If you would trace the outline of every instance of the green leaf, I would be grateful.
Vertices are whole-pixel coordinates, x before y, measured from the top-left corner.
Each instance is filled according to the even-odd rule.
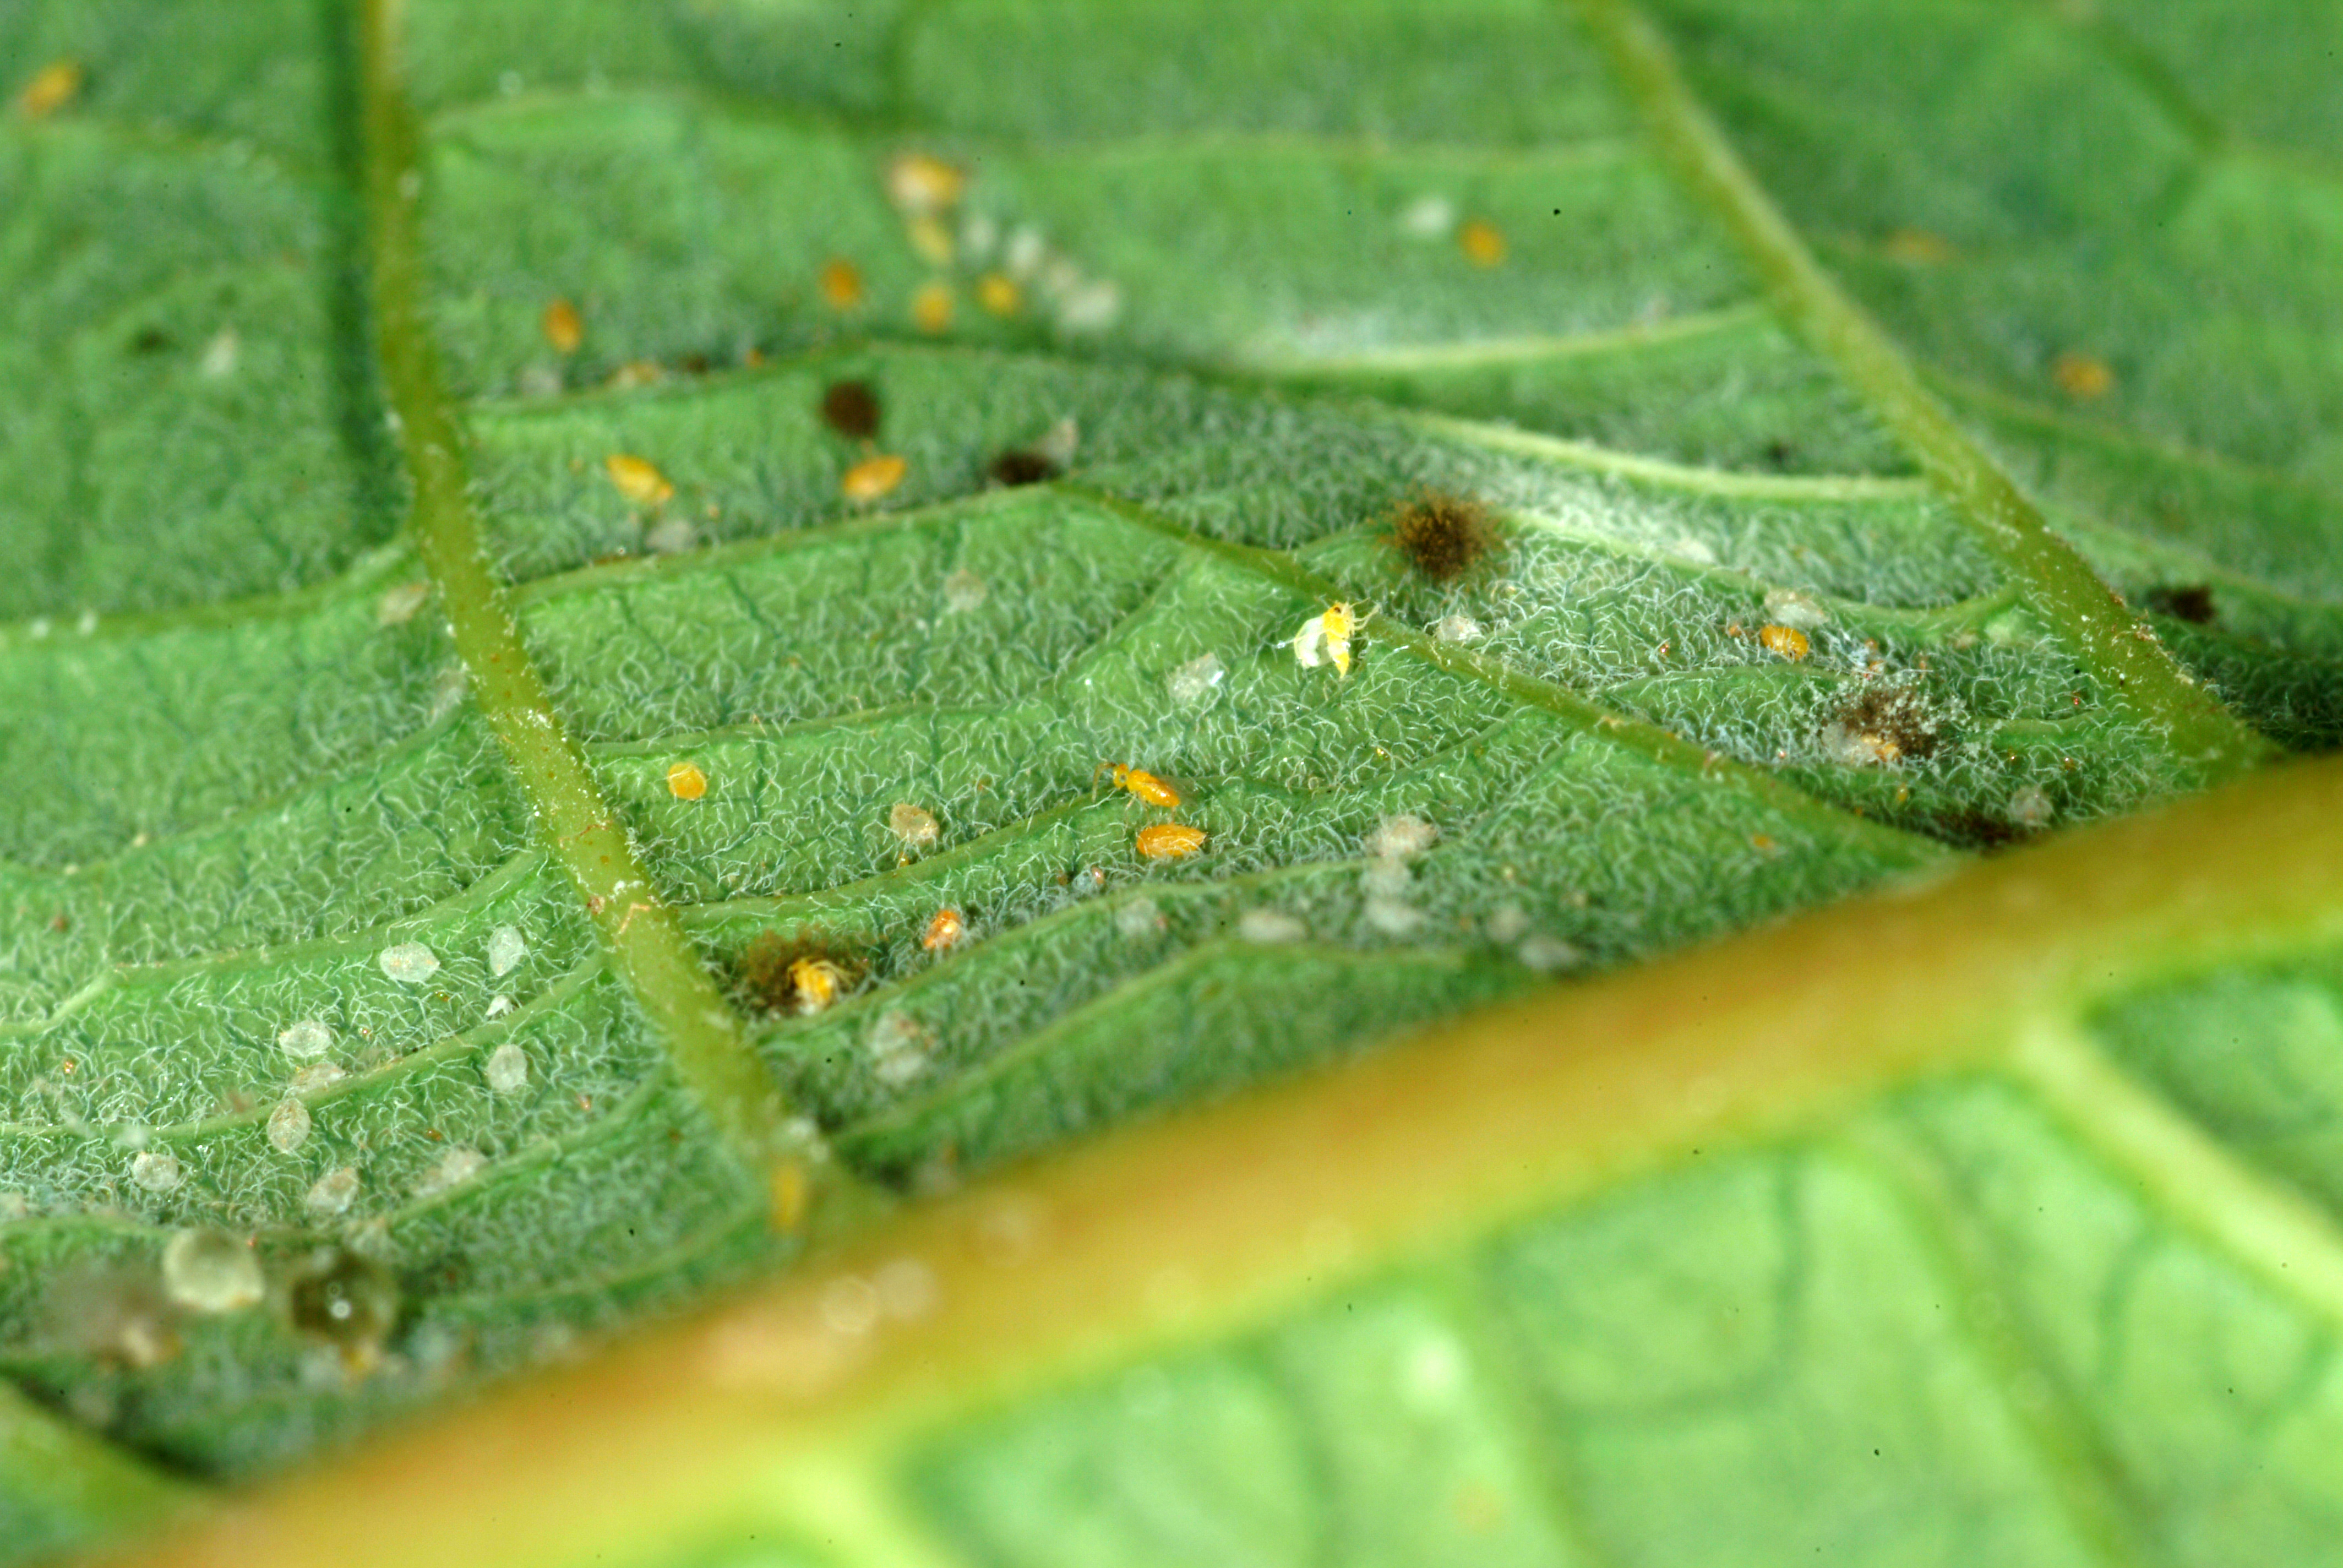
[[[2125,6],[1862,4],[1815,15],[1741,0],[1224,5],[376,4],[146,10],[26,0],[1,30],[8,323],[0,746],[18,782],[0,817],[0,1538],[8,1562],[171,1525],[155,1561],[735,1563],[2313,1562],[2334,1551],[2340,913],[2328,764],[2236,778],[2338,734],[2337,225],[2331,7],[2231,5],[2220,27]],[[1395,546],[1403,508],[1455,497],[1495,548],[1440,581]],[[1297,658],[1297,633],[1355,606],[1350,667]],[[835,1005],[809,1007],[789,959],[829,961]],[[845,382],[876,399],[875,431],[823,412]],[[1169,779],[1176,807],[1113,787],[1106,763]],[[1203,833],[1192,856],[1142,852],[1173,821]],[[261,1494],[206,1524],[214,1490]]]

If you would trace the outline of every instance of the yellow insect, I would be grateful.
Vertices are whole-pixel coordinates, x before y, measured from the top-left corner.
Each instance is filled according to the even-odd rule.
[[[955,247],[950,232],[941,222],[930,215],[910,218],[906,225],[906,236],[913,249],[931,266],[941,267],[949,266],[954,258]]]
[[[1148,804],[1165,809],[1176,809],[1182,804],[1182,798],[1176,788],[1151,773],[1119,763],[1105,762],[1093,771],[1093,786],[1100,774],[1110,774],[1113,787],[1123,789]]]
[[[907,459],[896,455],[881,455],[867,458],[848,469],[841,478],[841,495],[851,503],[867,504],[880,499],[900,486],[907,471]]]
[[[863,298],[864,287],[860,272],[852,263],[841,258],[832,258],[824,265],[820,276],[820,288],[825,302],[834,309],[846,310],[859,305]]]
[[[976,291],[978,300],[984,309],[996,316],[1010,317],[1018,313],[1022,302],[1021,291],[1015,281],[1003,273],[992,272],[983,275],[978,281]]]
[[[911,303],[911,313],[914,323],[921,332],[938,335],[950,327],[956,301],[950,283],[938,279],[922,284],[915,292]]]
[[[1808,657],[1811,646],[1806,634],[1795,628],[1780,625],[1765,625],[1757,634],[1761,644],[1771,652],[1786,660],[1794,662],[1801,661]]]
[[[2116,373],[2106,362],[2089,355],[2077,352],[2060,353],[2052,365],[2052,377],[2060,389],[2077,400],[2091,400],[2106,396],[2116,385]]]
[[[900,211],[912,215],[930,215],[954,206],[960,199],[970,179],[965,170],[925,153],[903,153],[891,159],[885,175],[888,197]]]
[[[53,61],[36,73],[21,91],[16,99],[17,112],[26,120],[42,120],[70,103],[78,94],[85,81],[85,70],[78,61],[66,58]]]
[[[1351,644],[1360,618],[1350,603],[1339,601],[1329,605],[1324,611],[1307,618],[1292,641],[1297,660],[1303,668],[1314,668],[1322,662],[1332,661],[1341,677],[1346,678],[1351,664]]]
[[[545,307],[540,323],[542,334],[556,351],[565,356],[575,353],[583,344],[584,323],[577,308],[567,298],[557,298]]]
[[[1885,236],[1881,248],[1890,260],[1912,266],[1938,266],[1953,261],[1956,253],[1949,241],[1935,232],[1905,226],[1892,231]]]
[[[679,761],[669,768],[667,778],[671,793],[677,799],[688,801],[698,800],[704,796],[708,781],[702,770],[690,761]]]
[[[929,923],[921,940],[922,949],[929,951],[938,951],[956,945],[965,935],[964,920],[959,911],[950,907],[938,910]]]
[[[1202,848],[1208,836],[1204,829],[1183,824],[1161,823],[1141,828],[1136,835],[1135,847],[1141,856],[1150,859],[1176,859],[1193,854]]]
[[[1507,244],[1502,232],[1486,220],[1475,218],[1466,222],[1458,229],[1456,237],[1459,247],[1469,261],[1479,266],[1493,267],[1503,262],[1507,253]]]
[[[628,500],[647,506],[658,506],[671,498],[675,493],[674,486],[654,464],[644,458],[628,454],[617,453],[605,457],[605,467],[611,482]]]
[[[803,1220],[810,1193],[810,1187],[805,1165],[795,1159],[775,1164],[769,1179],[769,1222],[774,1231],[786,1233],[796,1231]]]
[[[786,975],[794,1010],[800,1014],[815,1014],[833,1005],[851,984],[851,978],[843,967],[827,959],[799,958],[790,962]]]
[[[908,802],[897,802],[890,809],[888,824],[890,833],[897,838],[906,851],[920,849],[936,844],[940,839],[940,825],[931,812]]]

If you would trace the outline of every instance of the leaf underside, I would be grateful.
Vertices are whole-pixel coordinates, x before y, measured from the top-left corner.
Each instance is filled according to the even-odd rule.
[[[120,1527],[139,1488],[246,1480],[790,1262],[804,1245],[743,1127],[822,1147],[824,1187],[921,1197],[1114,1127],[1453,1019],[2175,795],[2205,775],[2176,742],[2210,694],[2278,747],[2325,750],[2343,733],[2343,105],[2335,5],[1656,0],[1649,21],[1842,307],[1870,316],[1960,434],[2131,607],[2079,621],[1845,360],[1664,134],[1673,107],[1619,55],[1645,25],[1606,4],[759,4],[407,3],[394,26],[300,1],[174,7],[0,5],[0,86],[77,61],[77,90],[0,126],[0,1561],[29,1560]],[[850,1528],[789,1493],[682,1518],[649,1562],[682,1563],[2019,1563],[2328,1561],[2343,1493],[2336,1299],[2273,1280],[2217,1202],[2185,1215],[2038,1072],[1970,1065],[1418,1255],[1370,1261],[1335,1299],[889,1439]],[[2310,921],[2248,965],[2129,980],[2043,1025],[2249,1193],[2343,1202],[2343,1003],[2331,932]],[[360,1368],[288,1322],[287,1284],[324,1244],[379,1261],[400,1295],[379,1364]],[[272,1299],[209,1315],[163,1302],[162,1248],[189,1227],[253,1239]],[[1393,545],[1397,510],[1436,491],[1483,508],[1498,548],[1451,581],[1429,581]],[[669,1024],[705,997],[762,1097],[727,1099]],[[759,989],[773,950],[833,958],[849,994],[801,1015]],[[506,615],[547,697],[539,713],[461,656]],[[1366,616],[1348,672],[1296,661],[1295,631],[1339,598]],[[567,816],[617,829],[641,883],[605,902]],[[515,738],[541,718],[585,782],[556,801]],[[476,602],[433,549],[462,528],[507,592]],[[705,960],[688,983],[636,961],[636,917]],[[2109,637],[2169,651],[2164,687],[2109,675]],[[876,396],[876,433],[842,435],[821,412],[841,381]],[[910,155],[966,177],[929,211],[900,188]],[[1141,830],[1175,819],[1208,835],[1193,858],[1145,859]],[[1110,788],[1101,762],[1172,779],[1176,809]],[[452,418],[459,482],[435,485],[427,432]],[[1062,473],[1005,486],[998,459],[1041,449]],[[900,482],[859,502],[849,474],[899,457]],[[279,1040],[316,1022],[330,1083]],[[659,495],[613,483],[614,455],[655,466]],[[1379,855],[1403,818],[1437,830],[1427,847]]]

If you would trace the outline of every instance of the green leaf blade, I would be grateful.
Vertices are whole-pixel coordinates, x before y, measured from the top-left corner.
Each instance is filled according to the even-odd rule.
[[[2337,733],[2324,430],[2320,106],[2236,109],[2234,64],[2173,60],[2170,20],[1927,6],[1788,29],[1743,5],[1667,0],[1665,43],[1610,5],[449,5],[285,17],[28,8],[6,80],[78,58],[79,88],[0,127],[25,221],[0,261],[19,288],[0,649],[0,759],[38,781],[0,813],[0,1367],[17,1383],[0,1517],[26,1545],[95,1538],[100,1499],[168,1493],[130,1454],[204,1480],[258,1478],[521,1372],[549,1376],[277,1489],[241,1524],[237,1560],[1015,1562],[1613,1562],[2313,1560],[2329,1501],[2336,1251],[2328,1209],[2330,835],[2299,778],[1980,866],[1968,854],[2160,804],[2276,741],[2318,748]],[[378,1259],[401,1302],[379,1360],[338,1358],[291,1322],[290,1282],[329,1247]],[[156,1306],[166,1241],[197,1225],[251,1241],[268,1300],[218,1315]],[[1453,581],[1426,580],[1391,542],[1398,509],[1434,488],[1484,506],[1498,548]],[[559,1373],[578,1346],[756,1281],[749,1303]],[[838,961],[842,999],[802,1010],[770,982],[775,950]],[[1295,635],[1339,599],[1361,614],[1346,671],[1297,658]],[[820,407],[848,379],[880,406],[869,438],[829,427]],[[1191,858],[1148,859],[1140,832],[1176,819],[1205,835]],[[1112,789],[1104,763],[1169,779],[1175,808]],[[1922,56],[1883,85],[1859,69],[1895,39]],[[996,461],[1039,449],[1061,473],[1010,486]],[[314,1021],[339,1078],[297,1077]],[[1308,1069],[1266,1099],[1161,1120]]]

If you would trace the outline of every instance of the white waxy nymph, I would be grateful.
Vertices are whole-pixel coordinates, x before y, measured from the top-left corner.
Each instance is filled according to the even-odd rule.
[[[312,1128],[312,1116],[305,1103],[298,1099],[287,1099],[280,1103],[272,1112],[266,1124],[266,1136],[271,1145],[281,1152],[290,1154],[306,1143]]]
[[[428,1197],[447,1191],[471,1180],[487,1168],[488,1161],[483,1154],[473,1149],[458,1147],[447,1150],[435,1167],[416,1184],[417,1196]]]
[[[1058,321],[1061,327],[1071,333],[1091,333],[1102,331],[1112,325],[1120,315],[1123,301],[1121,287],[1107,280],[1085,280],[1064,293],[1059,303]]]
[[[874,1076],[889,1087],[899,1087],[920,1076],[928,1068],[932,1040],[928,1030],[913,1020],[899,1012],[888,1012],[875,1023],[865,1043],[871,1058]]]
[[[1537,973],[1552,973],[1575,968],[1585,961],[1584,953],[1570,943],[1540,932],[1525,938],[1516,950],[1516,956],[1525,967]]]
[[[427,980],[439,970],[440,962],[428,947],[417,942],[406,942],[385,949],[378,955],[378,964],[384,973],[393,980],[404,983],[419,983]]]
[[[1370,859],[1361,875],[1361,890],[1371,898],[1404,900],[1413,889],[1413,874],[1404,860],[1380,857]]]
[[[161,1268],[165,1294],[175,1304],[200,1313],[220,1313],[241,1310],[258,1303],[266,1294],[262,1269],[250,1246],[233,1237],[212,1230],[183,1230],[173,1233],[164,1251]]]
[[[1445,237],[1454,229],[1457,222],[1457,209],[1453,201],[1444,196],[1425,195],[1410,203],[1400,215],[1399,226],[1405,234],[1417,239],[1436,239]]]
[[[357,1197],[360,1184],[358,1174],[354,1168],[344,1166],[319,1179],[309,1190],[305,1198],[305,1204],[311,1212],[325,1217],[337,1216],[348,1211]]]
[[[931,812],[909,802],[897,802],[890,808],[888,822],[889,830],[906,850],[917,850],[936,845],[940,839],[940,825]]]
[[[520,962],[527,950],[526,940],[518,929],[511,925],[503,925],[494,930],[488,940],[487,955],[492,977],[501,977],[512,971]]]
[[[395,587],[386,591],[377,600],[377,624],[387,628],[402,625],[412,619],[428,599],[430,589],[427,582],[413,582]]]
[[[1118,933],[1129,940],[1151,939],[1161,934],[1166,928],[1166,921],[1158,905],[1152,899],[1141,898],[1121,907],[1115,911],[1114,921]]]
[[[645,550],[653,555],[674,555],[687,552],[697,548],[699,542],[698,529],[689,520],[679,517],[665,519],[647,532],[644,540]]]
[[[1300,919],[1280,910],[1262,908],[1247,911],[1238,921],[1238,934],[1246,941],[1260,944],[1279,944],[1301,941],[1308,936],[1307,927]]]
[[[1364,848],[1372,858],[1403,858],[1418,854],[1428,849],[1437,838],[1437,828],[1421,819],[1411,815],[1397,815],[1384,819],[1364,839]]]
[[[176,1156],[166,1151],[146,1151],[135,1155],[131,1167],[131,1180],[139,1187],[148,1191],[159,1193],[173,1190],[180,1184],[183,1175],[180,1163]]]
[[[296,1094],[305,1094],[329,1088],[341,1081],[347,1076],[342,1068],[331,1063],[317,1063],[301,1069],[295,1073],[290,1082],[290,1091]]]
[[[965,567],[955,570],[945,578],[943,588],[947,613],[970,613],[980,608],[989,596],[989,587],[981,577]]]
[[[1830,617],[1828,610],[1813,596],[1794,590],[1776,588],[1766,593],[1764,599],[1764,611],[1768,621],[1803,631],[1813,631],[1828,623]]]
[[[491,1091],[499,1094],[514,1093],[527,1085],[529,1073],[528,1060],[525,1051],[518,1043],[508,1041],[492,1052],[485,1066],[485,1078]]]
[[[1531,917],[1519,904],[1508,903],[1493,911],[1486,920],[1487,933],[1493,941],[1509,944],[1519,940],[1529,933],[1532,928]]]
[[[329,1027],[322,1020],[311,1019],[294,1022],[277,1035],[277,1044],[286,1055],[297,1060],[312,1060],[325,1054],[332,1046],[335,1038]]]
[[[1172,701],[1182,707],[1192,707],[1212,694],[1225,678],[1227,670],[1216,654],[1208,653],[1174,668],[1166,679],[1167,692]]]

